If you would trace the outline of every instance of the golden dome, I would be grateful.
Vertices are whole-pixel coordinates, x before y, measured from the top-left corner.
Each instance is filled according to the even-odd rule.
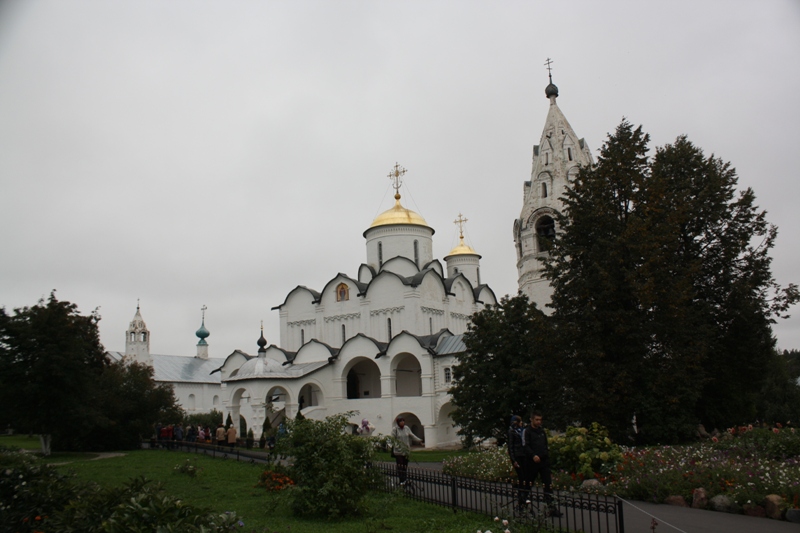
[[[408,224],[429,227],[424,218],[415,212],[403,207],[400,202],[400,195],[396,193],[395,197],[396,203],[392,208],[382,213],[376,217],[370,226],[370,228],[381,226],[397,224]]]
[[[458,255],[479,255],[474,249],[465,243],[462,235],[460,238],[459,243],[456,247],[452,249],[446,257]]]

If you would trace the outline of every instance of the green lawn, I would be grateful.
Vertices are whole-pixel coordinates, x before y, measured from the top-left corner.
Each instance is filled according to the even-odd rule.
[[[63,471],[73,471],[80,479],[89,480],[105,485],[118,485],[130,478],[141,475],[163,483],[167,492],[180,497],[185,503],[210,508],[220,512],[234,511],[244,519],[246,532],[268,530],[272,532],[284,531],[293,533],[314,532],[370,533],[387,532],[423,532],[459,533],[483,530],[494,525],[490,518],[411,501],[400,494],[373,493],[366,502],[366,508],[360,517],[331,521],[323,519],[302,519],[292,516],[284,496],[269,493],[255,487],[262,466],[180,452],[141,450],[130,452],[124,456],[90,461],[79,457],[69,464],[57,467]],[[195,478],[174,471],[175,467],[184,463],[188,459],[203,471]]]
[[[0,438],[0,446],[11,448],[18,448],[28,450],[40,450],[41,448],[40,442],[38,436],[30,437],[26,435],[2,435]]]

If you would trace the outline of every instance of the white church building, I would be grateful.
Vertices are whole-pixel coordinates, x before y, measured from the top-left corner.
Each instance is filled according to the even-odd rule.
[[[459,214],[460,242],[441,262],[432,255],[434,230],[420,215],[402,206],[400,191],[404,170],[396,164],[390,176],[394,181],[396,205],[375,218],[364,233],[367,260],[359,266],[354,277],[339,272],[319,291],[300,285],[291,290],[279,306],[280,344],[270,346],[261,333],[254,356],[238,349],[225,358],[209,358],[204,319],[196,334],[200,339],[195,357],[149,354],[149,334],[138,308],[126,334],[126,353],[108,352],[113,359],[135,360],[153,365],[156,381],[173,384],[180,405],[189,413],[218,409],[235,421],[242,418],[258,439],[267,417],[273,427],[285,417],[294,418],[299,412],[311,420],[349,411],[359,412],[350,420],[355,429],[365,417],[375,428],[375,434],[388,434],[396,417],[403,416],[414,433],[432,447],[456,444],[460,440],[450,415],[453,407],[449,390],[458,356],[466,350],[462,339],[472,314],[498,302],[492,290],[481,281],[480,255],[463,241],[463,218]],[[522,215],[512,225],[516,251],[519,290],[542,308],[549,302],[553,291],[542,273],[543,241],[555,235],[563,190],[582,166],[593,164],[591,153],[584,140],[578,137],[557,105],[558,90],[551,80],[544,93],[551,103],[539,144],[533,147],[531,179],[524,182]]]
[[[338,272],[320,291],[301,286],[296,286],[276,308],[280,316],[280,346],[269,345],[261,335],[256,356],[235,350],[220,367],[223,405],[234,421],[241,415],[258,436],[266,416],[274,426],[283,417],[294,418],[298,412],[307,418],[320,419],[333,414],[357,410],[351,421],[354,428],[366,417],[380,434],[389,434],[394,420],[402,415],[411,429],[431,447],[459,443],[450,414],[452,406],[448,391],[457,354],[465,351],[461,336],[466,330],[470,315],[497,301],[491,289],[481,281],[480,255],[463,241],[463,225],[459,243],[444,259],[444,265],[432,255],[434,231],[420,215],[401,205],[400,182],[405,170],[395,165],[392,174],[396,190],[394,207],[379,215],[365,230],[366,258],[353,277]]]

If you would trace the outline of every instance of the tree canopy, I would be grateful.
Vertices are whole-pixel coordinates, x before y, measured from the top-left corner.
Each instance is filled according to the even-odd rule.
[[[753,190],[736,191],[737,175],[729,164],[707,155],[683,136],[648,156],[649,135],[624,120],[603,146],[596,165],[582,169],[564,193],[556,238],[542,240],[549,253],[544,260],[545,274],[553,286],[552,315],[534,320],[545,324],[531,329],[541,335],[517,346],[517,357],[504,361],[503,374],[527,376],[525,383],[536,383],[542,406],[550,406],[561,423],[596,421],[608,427],[615,438],[640,442],[672,442],[691,436],[699,422],[717,428],[754,420],[775,347],[770,325],[799,300],[797,286],[780,287],[772,276],[770,255],[778,231],[756,205]],[[517,323],[484,323],[479,312],[468,337],[494,339],[506,328],[511,339]],[[471,359],[489,358],[493,347],[473,340],[470,347],[479,351],[468,356],[453,398],[463,395],[458,389],[470,381]],[[495,377],[485,371],[482,380]]]
[[[182,417],[171,387],[154,383],[152,368],[142,365],[110,362],[100,341],[97,325],[101,316],[95,311],[85,316],[80,314],[75,304],[57,299],[54,290],[47,300],[41,300],[35,306],[16,309],[10,314],[0,307],[0,399],[5,407],[0,422],[20,430],[41,435],[44,453],[49,453],[51,439],[55,448],[63,450],[78,449],[129,448],[137,445],[141,436],[149,434],[150,426],[162,416]]]
[[[453,420],[460,428],[461,434],[468,443],[474,438],[492,437],[505,442],[508,417],[512,414],[524,415],[534,406],[541,402],[541,372],[537,371],[542,361],[539,355],[544,349],[541,342],[548,337],[543,330],[547,325],[543,312],[522,295],[512,298],[505,297],[495,306],[490,306],[472,316],[468,331],[464,338],[467,351],[459,357],[459,364],[454,367],[454,385],[451,392],[456,409],[452,413]]]

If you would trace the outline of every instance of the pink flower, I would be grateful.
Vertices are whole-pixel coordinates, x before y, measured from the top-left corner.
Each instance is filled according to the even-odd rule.
[[[719,439],[715,436],[713,437],[712,438],[712,442],[716,442],[715,443],[719,442]]]
[[[779,434],[780,430],[777,428],[773,428],[773,433],[775,434]]]

